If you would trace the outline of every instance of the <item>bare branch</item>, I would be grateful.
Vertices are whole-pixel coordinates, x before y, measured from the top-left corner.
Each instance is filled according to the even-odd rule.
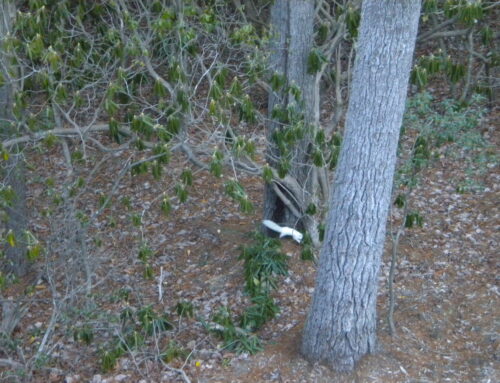
[[[440,24],[436,25],[433,29],[425,33],[424,33],[417,37],[417,42],[425,41],[426,40],[439,31],[440,31],[449,25],[453,24],[454,22],[458,20],[458,16],[454,16],[453,18],[448,19]]]

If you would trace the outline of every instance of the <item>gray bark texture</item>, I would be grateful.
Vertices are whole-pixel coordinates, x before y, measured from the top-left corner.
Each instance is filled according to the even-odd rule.
[[[305,326],[301,348],[302,355],[310,361],[325,363],[338,371],[350,371],[362,356],[375,350],[376,344],[376,306],[378,274],[385,239],[386,227],[396,161],[396,152],[405,104],[420,11],[420,0],[364,0],[362,7],[360,31],[343,143],[333,185],[324,243],[321,251],[313,301]]]
[[[271,21],[273,37],[271,44],[270,71],[279,73],[285,77],[288,85],[295,84],[299,87],[302,93],[301,101],[297,103],[293,96],[284,92],[269,92],[268,109],[270,114],[275,106],[279,104],[283,106],[294,105],[304,114],[305,121],[314,123],[318,113],[318,101],[315,95],[315,75],[307,73],[307,60],[314,41],[314,16],[315,12],[313,0],[276,0],[271,9]],[[309,150],[311,141],[311,134],[307,134],[293,150],[292,167],[288,175],[295,180],[293,186],[284,179],[266,185],[264,200],[264,218],[292,227],[303,226],[302,218],[303,212],[307,206],[306,200],[312,202],[314,191],[314,167],[311,163]],[[275,130],[282,128],[277,121],[271,121],[268,126],[268,139],[269,145],[267,160],[271,166],[275,166],[282,154],[273,143],[272,135]]]
[[[4,249],[5,253],[5,271],[13,273],[18,276],[22,276],[28,271],[28,265],[24,234],[27,226],[26,209],[26,189],[24,159],[18,148],[11,148],[9,160],[4,163],[0,171],[3,179],[4,187],[10,187],[16,195],[10,206],[5,207],[6,216],[5,232],[12,230],[17,242],[15,247],[6,244]],[[9,58],[2,50],[2,40],[10,33],[15,15],[15,6],[14,1],[0,0],[0,71],[6,80],[6,84],[0,87],[0,142],[15,136],[16,130],[12,123],[13,85],[9,82],[10,74]]]

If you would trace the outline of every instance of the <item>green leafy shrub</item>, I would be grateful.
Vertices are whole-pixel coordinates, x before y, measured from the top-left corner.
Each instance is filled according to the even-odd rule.
[[[273,298],[269,296],[266,292],[265,294],[258,295],[252,298],[253,305],[247,308],[246,309],[241,317],[240,322],[241,326],[245,329],[250,331],[254,331],[259,329],[269,320],[274,318],[280,311],[279,307],[278,307]]]
[[[224,341],[224,349],[241,353],[248,352],[246,353],[254,354],[262,350],[261,340],[257,337],[247,330],[239,327],[236,327],[233,321],[231,310],[227,307],[224,306],[219,308],[219,311],[213,316],[212,321],[216,324],[208,329]]]
[[[468,191],[465,185],[474,184],[470,181],[475,177],[475,173],[483,171],[488,161],[497,161],[493,150],[490,150],[478,127],[486,111],[483,106],[484,100],[479,94],[472,97],[470,103],[464,105],[454,100],[447,99],[437,102],[428,92],[422,92],[409,99],[403,123],[403,130],[408,136],[416,136],[410,156],[407,161],[403,161],[398,170],[396,184],[412,188],[416,185],[420,171],[427,167],[431,161],[443,156],[463,161],[465,165],[465,173],[468,179],[460,181],[456,189],[462,192]],[[398,205],[403,206],[402,201],[396,201]],[[405,140],[405,135],[402,135],[402,140]]]
[[[250,246],[242,248],[242,252],[239,259],[244,261],[245,290],[253,297],[268,292],[276,287],[276,279],[278,275],[288,275],[287,260],[287,256],[280,251],[281,246],[281,242],[276,239],[270,238],[258,232],[255,236],[255,243]]]

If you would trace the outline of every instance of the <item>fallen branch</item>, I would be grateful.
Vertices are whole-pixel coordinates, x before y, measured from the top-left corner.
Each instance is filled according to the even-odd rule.
[[[445,21],[440,24],[436,25],[433,29],[427,32],[423,33],[419,36],[418,35],[417,40],[418,42],[427,40],[428,39],[437,32],[441,30],[447,26],[453,24],[457,19],[458,21],[458,16],[454,16],[454,17]]]
[[[9,367],[13,368],[20,369],[24,368],[24,365],[11,359],[0,359],[0,367]]]
[[[24,143],[32,142],[36,142],[44,139],[50,136],[61,136],[65,137],[70,136],[80,136],[81,132],[77,129],[73,128],[58,128],[52,130],[37,132],[30,135],[26,135],[12,139],[6,140],[2,142],[3,148],[9,148],[16,145]],[[96,125],[88,129],[92,132],[100,132],[109,130],[108,125]]]

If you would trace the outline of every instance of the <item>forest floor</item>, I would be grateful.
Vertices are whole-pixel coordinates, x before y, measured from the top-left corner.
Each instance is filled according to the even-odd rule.
[[[243,215],[224,192],[223,180],[201,172],[196,174],[187,203],[181,204],[174,200],[172,212],[165,217],[158,208],[163,191],[171,193],[182,169],[179,158],[174,158],[164,178],[157,182],[149,175],[125,176],[118,187],[118,195],[87,230],[93,240],[86,245],[87,259],[76,260],[80,251],[70,252],[63,238],[75,234],[68,211],[54,208],[51,214],[46,214],[53,177],[55,185],[67,180],[65,161],[58,147],[34,155],[29,162],[46,173],[30,183],[29,199],[33,214],[33,233],[46,242],[45,268],[40,268],[2,293],[13,300],[26,294],[26,310],[13,334],[15,345],[11,355],[0,355],[22,363],[0,373],[1,381],[22,381],[21,366],[30,365],[34,372],[30,380],[37,382],[253,382],[478,382],[491,383],[500,381],[500,304],[499,293],[500,173],[497,164],[481,164],[482,170],[473,173],[476,187],[465,193],[457,193],[457,181],[471,173],[458,158],[443,157],[426,170],[411,199],[411,206],[424,217],[423,226],[406,230],[400,241],[395,279],[396,299],[395,314],[396,334],[390,337],[387,324],[388,296],[387,282],[391,253],[391,229],[389,225],[378,293],[379,351],[362,359],[353,374],[338,374],[321,365],[310,365],[297,353],[302,331],[314,287],[315,263],[300,259],[301,246],[290,240],[283,240],[283,250],[289,257],[289,275],[281,278],[274,296],[282,312],[257,333],[265,349],[254,355],[232,353],[221,348],[222,341],[206,330],[201,319],[207,320],[223,305],[237,314],[250,302],[244,292],[243,265],[238,259],[242,246],[252,242],[251,232],[260,227],[263,184],[259,177],[240,178],[255,205],[255,214]],[[103,370],[103,357],[124,330],[124,309],[137,313],[149,306],[158,314],[168,312],[173,328],[141,340],[139,345],[112,361],[108,371]],[[88,191],[76,208],[90,215],[98,210],[100,200],[111,188],[128,154],[122,153],[112,157],[87,186]],[[497,152],[500,142],[498,109],[483,122],[483,135]],[[90,298],[80,291],[82,269],[91,265],[94,286]],[[151,278],[145,277],[145,265],[137,256],[144,240],[153,251],[148,261],[151,266]],[[195,317],[179,317],[174,308],[178,302],[192,302]],[[82,165],[75,168],[71,179],[88,178],[90,170]],[[45,334],[44,359],[33,362],[30,358],[43,343]],[[400,222],[399,212],[394,207],[392,223]],[[170,348],[172,356],[167,359],[161,351]],[[71,246],[83,248],[77,237]],[[101,156],[89,146],[88,155]]]

